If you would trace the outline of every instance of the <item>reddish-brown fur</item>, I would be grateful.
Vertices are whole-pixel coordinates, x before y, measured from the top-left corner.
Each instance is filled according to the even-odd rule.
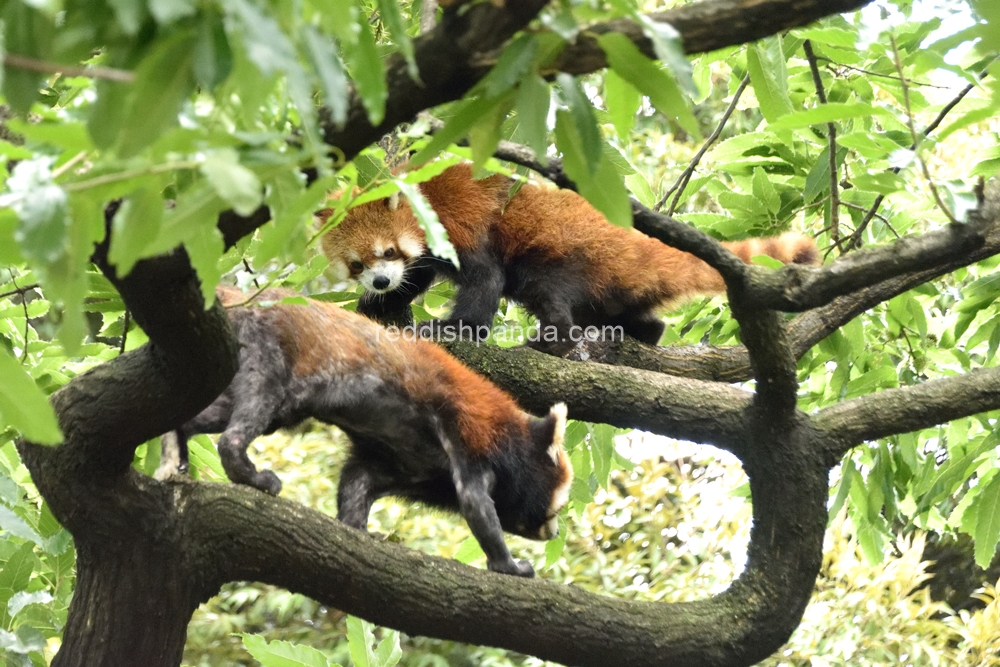
[[[421,185],[421,191],[437,213],[457,251],[473,251],[491,237],[506,266],[524,257],[558,261],[574,257],[591,294],[598,300],[610,294],[628,294],[631,301],[664,306],[680,298],[701,293],[720,293],[725,287],[720,275],[699,259],[635,231],[613,226],[582,197],[571,191],[526,184],[508,201],[509,178],[497,175],[474,181],[470,164],[458,164]],[[423,238],[408,203],[401,200],[397,209],[390,211],[381,200],[353,208],[343,222],[322,240],[325,252],[334,261],[350,248],[362,256],[375,242],[390,243],[401,235]],[[818,255],[814,241],[800,233],[786,233],[778,237],[723,243],[746,263],[755,255],[766,254],[786,263],[817,263]]]
[[[528,415],[519,408],[511,396],[463,365],[440,347],[421,340],[390,339],[384,327],[331,303],[310,300],[308,306],[280,303],[265,307],[250,306],[256,316],[268,318],[278,329],[282,347],[289,358],[294,360],[293,373],[298,376],[329,374],[338,375],[367,372],[398,383],[406,393],[432,410],[453,409],[460,434],[471,452],[486,454],[513,428],[526,435],[528,427]],[[246,296],[235,288],[221,287],[216,290],[221,302],[228,308],[246,301]],[[295,293],[284,290],[267,290],[258,299],[276,302]]]

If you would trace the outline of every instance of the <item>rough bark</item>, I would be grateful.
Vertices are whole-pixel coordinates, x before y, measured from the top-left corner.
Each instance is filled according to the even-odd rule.
[[[204,309],[194,273],[183,251],[139,263],[127,278],[119,279],[103,260],[102,247],[94,256],[152,342],[76,378],[52,397],[66,440],[55,448],[19,442],[19,449],[41,494],[76,540],[79,582],[56,665],[162,667],[178,663],[191,610],[227,581],[253,579],[284,586],[340,609],[406,632],[503,647],[570,664],[744,667],[776,651],[799,623],[821,564],[829,470],[849,443],[1000,407],[1000,380],[993,370],[861,398],[810,416],[795,409],[795,360],[805,347],[871,305],[1000,245],[987,228],[982,246],[965,257],[935,256],[936,266],[918,272],[858,273],[891,279],[834,300],[788,325],[753,292],[756,274],[697,233],[669,225],[660,230],[717,267],[727,280],[733,312],[741,324],[746,350],[699,352],[699,371],[726,381],[750,368],[759,389],[754,395],[727,386],[633,370],[547,358],[527,350],[464,347],[455,350],[537,410],[565,398],[574,416],[719,444],[739,455],[749,476],[755,516],[745,571],[725,593],[697,602],[670,604],[625,601],[547,582],[496,575],[371,539],[307,508],[245,487],[189,482],[158,483],[129,468],[136,446],[194,416],[226,386],[236,370],[236,344],[222,308]],[[426,107],[459,97],[484,74],[490,54],[541,10],[541,0],[519,0],[502,6],[482,2],[450,16],[416,43],[423,86],[410,82],[399,59],[391,61],[386,122],[372,128],[356,99],[344,129],[325,125],[326,139],[350,157],[386,130]],[[866,3],[862,0],[710,0],[656,16],[678,27],[689,53],[734,44]],[[268,220],[262,208],[247,218],[225,214],[219,224],[229,243]],[[561,65],[574,72],[600,67],[585,36],[567,52]],[[820,272],[811,287],[826,300],[846,289],[831,287],[840,277]],[[918,415],[917,400],[931,407]]]

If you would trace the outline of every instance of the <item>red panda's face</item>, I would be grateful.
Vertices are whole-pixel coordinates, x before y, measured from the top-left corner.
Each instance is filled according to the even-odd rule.
[[[363,204],[350,210],[344,220],[323,238],[323,248],[331,263],[330,269],[338,280],[357,280],[368,291],[383,293],[397,289],[404,281],[407,264],[413,259],[423,254],[425,250],[423,235],[408,205],[389,198]]]

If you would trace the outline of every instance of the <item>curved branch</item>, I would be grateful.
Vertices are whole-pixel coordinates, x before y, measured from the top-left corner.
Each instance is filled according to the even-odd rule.
[[[474,569],[452,561],[428,556],[396,544],[378,541],[301,505],[236,486],[187,482],[171,484],[183,533],[189,537],[188,557],[202,569],[201,576],[218,584],[233,580],[256,580],[282,586],[339,609],[404,632],[512,649],[566,664],[601,667],[606,665],[736,667],[755,663],[780,646],[800,620],[819,568],[825,521],[826,471],[814,470],[802,479],[797,469],[769,490],[752,481],[754,498],[793,493],[771,506],[778,519],[755,526],[752,553],[747,569],[728,591],[708,600],[678,604],[626,601],[539,579],[525,580]]]
[[[1000,368],[978,369],[960,376],[930,380],[918,385],[886,390],[841,403],[820,411],[813,419],[816,427],[827,434],[830,443],[829,452],[837,456],[865,441],[914,431],[986,411],[1000,409]]]

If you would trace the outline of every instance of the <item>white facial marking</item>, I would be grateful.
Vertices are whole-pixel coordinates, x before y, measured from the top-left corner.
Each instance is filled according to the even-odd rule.
[[[405,269],[404,263],[400,260],[377,260],[372,267],[365,267],[358,279],[366,290],[381,293],[392,291],[399,287],[403,280]]]
[[[409,235],[403,234],[398,239],[398,244],[400,249],[405,256],[410,258],[417,257],[423,254],[426,249],[422,240]]]

